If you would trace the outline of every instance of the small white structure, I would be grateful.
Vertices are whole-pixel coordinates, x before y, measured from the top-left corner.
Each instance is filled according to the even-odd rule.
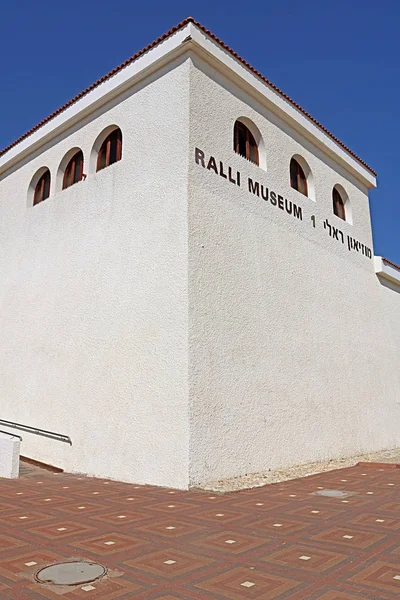
[[[69,435],[73,446],[25,434],[24,454],[64,469],[128,481],[185,488],[221,478],[393,447],[400,444],[400,267],[377,260],[375,273],[368,193],[377,184],[374,171],[303,110],[199,24],[189,18],[32,129],[0,154],[0,337],[0,378],[1,418]]]
[[[18,478],[19,474],[20,441],[20,438],[0,432],[0,478]]]

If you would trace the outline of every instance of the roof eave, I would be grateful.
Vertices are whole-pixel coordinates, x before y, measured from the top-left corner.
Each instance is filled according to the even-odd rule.
[[[148,75],[181,54],[190,50],[200,54],[215,66],[248,88],[248,91],[266,103],[268,107],[350,172],[368,188],[376,187],[376,173],[363,161],[291,99],[264,77],[218,38],[193,19],[189,17],[175,27],[86,89],[36,126],[0,153],[0,174],[57,135]]]
[[[229,72],[236,81],[247,87],[249,92],[257,95],[258,100],[263,100],[267,107],[314,144],[320,148],[336,162],[338,162],[369,189],[375,188],[377,184],[375,172],[356,156],[320,124],[297,105],[280,90],[274,86],[259,73],[229,49],[221,48],[221,40],[215,41],[201,29],[194,26],[191,32],[193,49],[205,59],[208,54],[209,60],[213,61],[215,67],[219,68],[226,77]]]
[[[139,52],[137,58],[132,57],[126,66],[121,65],[112,72],[94,84],[89,89],[82,92],[80,98],[76,97],[40,123],[14,143],[0,155],[0,175],[24,158],[96,110],[131,87],[169,63],[176,59],[187,50],[182,44],[188,33],[190,22],[185,25],[154,43]]]

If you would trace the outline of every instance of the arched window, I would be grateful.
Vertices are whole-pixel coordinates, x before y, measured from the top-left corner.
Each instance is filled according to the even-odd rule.
[[[241,121],[236,121],[234,128],[234,151],[240,155],[244,157],[255,164],[259,165],[259,155],[258,148],[257,144],[253,135],[247,127]]]
[[[99,151],[97,161],[97,166],[96,170],[98,171],[109,166],[117,161],[121,160],[122,154],[122,131],[118,128],[110,133],[106,138],[102,144]]]
[[[83,166],[84,162],[83,158],[83,154],[81,150],[77,151],[70,160],[65,169],[63,179],[62,189],[65,189],[78,182],[82,180],[83,176]]]
[[[332,192],[333,206],[333,210],[334,214],[343,220],[346,220],[346,216],[345,203],[340,193],[336,187],[334,187]]]
[[[292,158],[290,162],[290,179],[291,187],[295,189],[306,196],[308,196],[308,190],[307,179],[303,169],[299,163],[296,159]]]
[[[45,200],[49,197],[50,193],[50,187],[51,177],[50,172],[47,168],[39,179],[34,191],[33,202],[33,206]]]

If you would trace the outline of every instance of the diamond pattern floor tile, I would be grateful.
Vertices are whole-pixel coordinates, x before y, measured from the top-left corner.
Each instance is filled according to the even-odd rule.
[[[353,467],[274,485],[222,495],[195,490],[183,491],[129,484],[47,471],[25,465],[19,480],[0,480],[0,600],[24,600],[93,598],[103,600],[239,600],[398,600],[400,596],[400,469]],[[95,560],[106,566],[111,576],[88,585],[65,589],[59,594],[34,580],[35,572],[45,565],[72,559]],[[321,497],[312,494],[319,489],[342,489],[355,494],[346,499]]]

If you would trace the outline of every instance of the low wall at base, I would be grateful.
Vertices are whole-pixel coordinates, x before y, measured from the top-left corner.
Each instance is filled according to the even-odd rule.
[[[20,439],[16,437],[0,433],[0,477],[5,478],[18,478],[19,474],[20,441]]]

